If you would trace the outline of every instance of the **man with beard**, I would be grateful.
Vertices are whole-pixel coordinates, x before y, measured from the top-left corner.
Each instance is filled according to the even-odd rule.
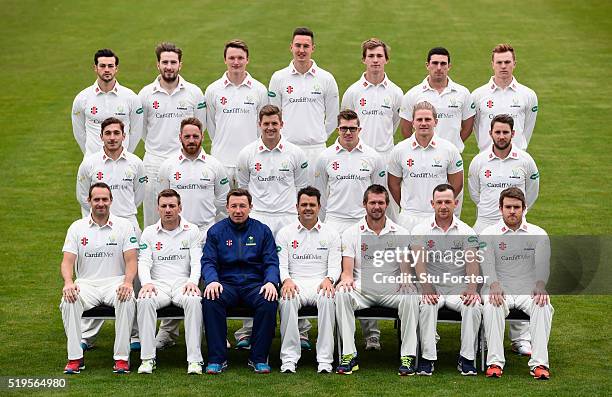
[[[85,156],[98,152],[102,147],[102,143],[99,138],[101,122],[110,117],[114,117],[122,121],[125,127],[126,138],[124,144],[127,151],[133,152],[139,141],[142,133],[143,113],[140,100],[136,94],[130,89],[120,85],[116,79],[119,63],[119,57],[110,49],[102,49],[95,52],[93,69],[97,76],[96,82],[91,86],[86,88],[77,95],[73,103],[72,112],[72,125],[75,138]]]
[[[526,207],[525,194],[518,187],[512,187],[502,191],[499,198],[499,209],[503,217],[497,224],[487,227],[480,236],[484,247],[483,274],[488,278],[483,290],[483,318],[488,345],[486,377],[501,377],[505,361],[503,344],[505,321],[510,309],[517,308],[529,315],[529,332],[533,337],[532,345],[529,346],[532,353],[528,363],[530,373],[535,379],[546,380],[550,378],[548,352],[548,344],[554,310],[545,287],[550,271],[550,243],[548,235],[542,228],[526,222],[522,214]]]
[[[472,161],[469,167],[468,185],[471,198],[477,206],[477,219],[473,229],[480,234],[485,228],[498,222],[502,218],[498,206],[498,198],[502,190],[514,186],[518,187],[525,193],[527,209],[531,209],[538,196],[539,188],[539,174],[536,164],[530,155],[513,144],[514,130],[514,119],[505,113],[494,117],[490,124],[491,128],[489,132],[492,142],[489,150],[480,152]]]
[[[182,199],[182,210],[181,215],[188,221],[195,224],[200,229],[201,243],[205,243],[207,230],[214,224],[216,215],[224,210],[225,197],[229,190],[229,185],[223,165],[211,155],[205,153],[202,147],[203,135],[203,125],[200,120],[194,117],[182,119],[178,138],[182,146],[180,151],[176,152],[163,162],[159,169],[158,190],[172,189],[178,192]],[[175,344],[179,334],[179,320],[162,320],[157,338],[157,348],[168,348]]]
[[[402,376],[414,374],[414,365],[417,346],[418,298],[413,287],[406,283],[378,283],[373,275],[363,271],[362,261],[368,252],[367,243],[362,242],[362,236],[378,236],[386,241],[386,249],[400,248],[401,237],[409,234],[407,230],[397,225],[386,216],[386,210],[389,204],[389,194],[384,186],[374,184],[366,189],[363,196],[363,205],[367,213],[360,221],[347,229],[342,235],[342,271],[339,282],[336,287],[336,319],[341,340],[341,359],[336,371],[339,374],[349,374],[359,369],[354,337],[355,329],[355,320],[354,311],[377,305],[398,309],[402,337],[400,350],[401,356],[398,374]],[[402,281],[411,273],[409,262],[392,262],[391,275],[395,277],[401,276]]]
[[[506,114],[495,116],[491,122],[491,128],[489,134],[493,142],[489,151],[483,151],[472,160],[469,169],[468,186],[472,200],[476,203],[478,215],[473,229],[479,234],[486,228],[497,223],[501,218],[501,214],[498,208],[498,197],[502,190],[514,186],[520,188],[526,195],[526,212],[531,209],[538,196],[539,188],[539,172],[533,158],[526,152],[518,148],[512,141],[515,135],[514,126],[514,119]],[[531,355],[531,338],[527,322],[518,323],[511,323],[509,333],[512,344],[512,350],[519,354],[527,356]]]
[[[144,120],[143,137],[145,144],[144,164],[149,182],[145,192],[144,205],[144,226],[153,225],[158,219],[156,197],[158,190],[157,185],[159,167],[171,154],[180,150],[180,145],[175,135],[179,128],[181,120],[188,117],[195,117],[202,121],[206,120],[206,106],[203,93],[199,87],[186,81],[179,75],[182,65],[182,50],[171,43],[161,43],[156,47],[157,67],[160,74],[153,82],[142,89],[139,94],[144,112]]]
[[[190,222],[196,224],[200,230],[204,244],[207,230],[214,224],[216,215],[224,210],[226,196],[229,191],[229,184],[223,164],[214,157],[206,153],[202,147],[203,137],[203,124],[199,119],[192,117],[181,120],[179,139],[182,147],[180,151],[175,153],[161,165],[159,173],[159,183],[158,188],[162,190],[172,188],[181,195],[182,207],[182,216]]]

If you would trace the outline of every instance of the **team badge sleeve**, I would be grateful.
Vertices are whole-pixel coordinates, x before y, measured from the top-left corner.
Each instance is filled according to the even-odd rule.
[[[137,209],[141,205],[144,199],[145,191],[145,185],[148,183],[146,174],[143,163],[140,160],[137,165],[137,169],[136,176],[133,181],[134,187],[134,203]]]
[[[138,263],[138,276],[142,285],[144,285],[152,282],[150,274],[150,270],[153,264],[153,254],[150,240],[147,233],[143,233],[141,237],[139,250]]]
[[[89,177],[88,166],[86,161],[84,161],[80,164],[77,175],[76,188],[76,197],[80,205],[84,210],[89,211],[90,209],[90,205],[88,201],[88,192],[91,185],[91,181]]]
[[[282,90],[280,89],[281,83],[281,79],[277,73],[274,73],[271,78],[268,91],[269,103],[278,107],[282,110]]]
[[[535,127],[538,110],[538,101],[535,92],[531,91],[528,94],[527,108],[525,110],[525,123],[523,131],[524,138],[525,136],[526,145],[528,145],[532,136]]]
[[[86,135],[85,120],[84,103],[84,99],[80,95],[75,98],[73,103],[71,115],[72,123],[73,134],[77,143],[81,149],[84,154],[86,151]]]
[[[204,95],[202,91],[199,87],[196,87],[194,95],[195,102],[194,107],[194,117],[198,118],[203,124],[202,130],[206,130],[207,126],[207,120],[206,101]]]
[[[216,133],[216,103],[214,100],[214,96],[212,84],[205,90],[206,116],[206,126],[211,142],[214,138]]]
[[[129,138],[129,147],[126,149],[130,152],[134,152],[142,136],[143,124],[143,111],[141,102],[139,97],[134,94],[130,99],[130,108],[129,117],[130,121]]]
[[[533,158],[529,157],[527,167],[527,175],[525,176],[526,202],[528,211],[535,203],[537,199],[539,194],[539,190],[540,178],[539,171],[537,167]]]

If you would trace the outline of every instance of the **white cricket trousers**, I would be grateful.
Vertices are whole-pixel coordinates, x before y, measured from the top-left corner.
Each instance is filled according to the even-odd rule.
[[[417,343],[417,327],[419,315],[419,295],[411,294],[375,295],[359,290],[353,290],[349,292],[342,290],[336,291],[336,320],[339,325],[339,331],[342,344],[342,355],[357,353],[354,336],[355,330],[355,310],[363,309],[374,306],[380,306],[398,309],[400,323],[401,345],[401,356],[416,355]]]
[[[487,365],[495,364],[503,368],[505,361],[503,342],[505,329],[505,319],[509,313],[509,310],[513,308],[519,309],[529,315],[530,319],[529,323],[529,330],[532,337],[531,345],[532,349],[532,353],[528,363],[530,368],[542,365],[549,369],[548,344],[554,310],[550,303],[544,306],[540,306],[536,304],[531,296],[525,295],[507,295],[503,304],[497,307],[490,303],[488,295],[483,295],[484,304],[483,317],[486,338],[488,347],[487,358]]]
[[[118,301],[116,290],[123,283],[124,276],[93,280],[78,279],[74,281],[80,290],[77,300],[71,303],[62,298],[60,305],[64,327],[67,337],[68,360],[75,360],[83,357],[83,351],[80,345],[81,339],[81,321],[83,312],[100,305],[107,305],[115,308],[115,325],[114,360],[129,360],[130,346],[130,336],[135,310],[135,300],[133,296],[125,302]]]
[[[298,310],[305,306],[316,306],[318,313],[318,335],[316,345],[316,356],[319,364],[331,364],[333,361],[334,345],[335,311],[334,298],[325,296],[322,291],[317,293],[321,280],[305,280],[293,279],[298,288],[299,292],[294,298],[279,299],[281,346],[280,355],[282,364],[290,363],[297,364],[301,356],[301,350],[300,333],[298,327]]]
[[[441,293],[437,304],[433,305],[426,302],[421,297],[419,322],[422,357],[433,361],[437,360],[436,341],[436,329],[439,309],[445,306],[450,309],[461,313],[461,344],[460,355],[469,360],[474,360],[476,352],[476,344],[481,322],[482,310],[482,305],[478,302],[471,305],[464,305],[460,295],[442,295]]]
[[[157,290],[157,295],[137,299],[138,312],[137,316],[140,331],[141,347],[141,359],[151,359],[156,357],[155,333],[157,320],[157,314],[156,310],[173,304],[179,307],[183,308],[185,317],[184,321],[186,345],[187,349],[187,362],[202,362],[201,346],[203,318],[201,300],[201,296],[183,294],[183,288],[189,279],[182,277],[170,283],[159,280],[152,280]]]

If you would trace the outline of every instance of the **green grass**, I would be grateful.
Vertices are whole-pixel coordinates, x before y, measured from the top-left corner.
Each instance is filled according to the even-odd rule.
[[[76,171],[82,156],[71,134],[70,109],[75,94],[94,81],[91,57],[97,48],[111,47],[121,56],[119,82],[137,91],[156,76],[154,46],[161,40],[174,41],[185,50],[182,76],[203,88],[221,75],[223,42],[237,36],[249,42],[251,53],[250,73],[267,85],[272,72],[290,63],[289,38],[294,26],[307,25],[316,31],[316,62],[336,76],[341,93],[361,75],[360,41],[372,36],[380,37],[393,47],[387,73],[405,91],[423,79],[426,50],[442,44],[451,50],[453,65],[450,77],[472,90],[486,82],[490,75],[490,49],[499,42],[511,42],[517,50],[517,79],[538,92],[540,111],[530,149],[541,171],[541,192],[529,219],[555,235],[586,234],[611,235],[612,207],[605,204],[609,200],[612,144],[610,91],[612,51],[612,2],[520,1],[508,3],[489,1],[426,3],[394,1],[371,3],[351,0],[343,2],[157,2],[4,1],[3,6],[0,107],[0,202],[2,238],[0,248],[2,266],[0,304],[0,375],[58,376],[65,361],[65,340],[58,306],[62,282],[59,275],[62,243],[68,226],[80,213],[74,195]],[[458,347],[458,326],[441,327],[440,360],[435,377],[401,379],[394,374],[397,364],[393,331],[387,323],[383,328],[384,352],[363,354],[363,370],[351,377],[316,376],[313,354],[304,355],[298,375],[253,376],[244,368],[245,354],[232,352],[233,368],[218,378],[185,376],[184,346],[160,354],[160,368],[154,376],[111,377],[112,329],[108,323],[100,336],[98,349],[87,354],[88,369],[81,376],[70,378],[69,393],[108,395],[124,391],[179,395],[222,391],[229,395],[282,394],[421,394],[450,395],[483,392],[494,394],[610,394],[610,343],[609,296],[553,297],[556,310],[550,346],[553,380],[543,385],[527,377],[525,360],[511,356],[503,380],[462,379],[451,366]],[[471,137],[463,154],[466,166],[476,153],[476,143]],[[475,207],[467,198],[463,213],[468,224],[475,220]],[[278,338],[270,356],[274,367],[278,369]]]

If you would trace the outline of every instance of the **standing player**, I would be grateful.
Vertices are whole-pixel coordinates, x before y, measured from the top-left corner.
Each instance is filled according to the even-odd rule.
[[[202,374],[202,357],[201,351],[202,321],[201,293],[197,285],[201,274],[200,260],[202,254],[201,237],[196,225],[189,222],[179,215],[181,211],[181,196],[173,189],[166,189],[158,194],[158,204],[160,219],[157,224],[146,227],[142,235],[138,263],[138,274],[142,285],[137,302],[138,310],[137,314],[142,343],[141,356],[142,362],[138,370],[139,373],[151,373],[155,368],[155,330],[157,319],[157,310],[173,304],[184,309],[185,319],[185,335],[187,351],[188,374]]]
[[[481,239],[486,243],[484,254],[483,271],[488,280],[483,292],[484,306],[484,321],[486,337],[488,344],[486,377],[501,377],[505,363],[503,343],[505,323],[505,318],[513,307],[519,309],[530,315],[529,327],[532,337],[532,353],[528,363],[531,375],[537,379],[549,379],[548,343],[554,310],[545,287],[549,276],[550,242],[547,234],[542,228],[524,221],[523,212],[526,208],[526,199],[521,189],[513,186],[501,192],[499,199],[499,207],[503,218],[496,224],[488,227],[483,231]]]
[[[413,109],[413,124],[415,131],[413,135],[396,145],[391,154],[391,158],[388,167],[388,182],[390,193],[400,205],[402,210],[399,217],[399,223],[410,231],[418,224],[429,220],[433,212],[432,205],[428,205],[431,192],[435,187],[442,183],[448,183],[453,186],[455,192],[461,192],[463,185],[463,162],[460,154],[456,147],[446,140],[434,135],[434,129],[437,123],[437,111],[430,103],[425,101],[415,105]]]
[[[414,365],[417,346],[418,296],[414,293],[408,293],[408,285],[400,284],[401,290],[395,285],[386,285],[381,289],[372,288],[373,281],[366,278],[362,279],[362,256],[367,250],[367,244],[362,242],[362,236],[408,236],[408,231],[392,222],[385,214],[389,201],[389,194],[382,185],[370,185],[363,194],[363,205],[366,210],[366,215],[361,221],[347,229],[342,235],[342,269],[341,278],[336,289],[336,317],[342,342],[342,358],[336,372],[340,374],[349,374],[358,369],[357,352],[354,339],[355,327],[354,311],[377,305],[397,308],[401,325],[401,364],[399,370],[399,375],[414,375]],[[408,275],[410,271],[409,263],[401,262],[393,270],[393,276]],[[397,243],[389,239],[387,243]]]
[[[469,90],[463,86],[452,81],[448,75],[451,65],[450,54],[446,48],[438,47],[431,49],[428,53],[426,67],[429,75],[419,84],[409,90],[403,98],[400,113],[402,134],[407,138],[413,134],[413,110],[415,105],[420,102],[426,101],[432,104],[437,111],[437,118],[438,122],[435,128],[436,134],[450,142],[462,153],[464,146],[464,142],[468,139],[473,127],[475,112],[471,100]]]
[[[140,100],[136,94],[128,88],[121,86],[115,78],[118,71],[119,59],[111,49],[102,49],[95,52],[93,69],[97,76],[96,82],[91,86],[86,88],[77,95],[73,103],[72,112],[72,124],[74,137],[85,156],[98,152],[103,147],[99,139],[100,129],[99,125],[106,119],[110,117],[115,117],[124,123],[126,131],[125,147],[129,152],[133,152],[139,141],[142,133],[143,121],[142,115],[143,111]]]
[[[308,181],[307,171],[308,163],[305,153],[297,146],[289,142],[281,135],[281,131],[284,127],[281,110],[273,105],[266,105],[260,110],[259,117],[260,139],[246,146],[239,154],[237,164],[237,171],[238,183],[241,188],[248,189],[253,197],[253,210],[250,216],[269,226],[275,236],[283,226],[295,222],[297,213],[295,204],[297,191],[307,185]],[[235,336],[237,343],[237,348],[249,348],[252,322],[247,320],[242,328],[236,331]],[[310,348],[306,333],[311,326],[305,319],[302,328],[305,347]]]
[[[148,180],[144,201],[144,226],[153,225],[158,219],[157,206],[156,202],[158,173],[160,165],[173,153],[181,150],[175,134],[179,130],[181,120],[190,117],[195,117],[202,121],[206,119],[206,106],[203,93],[200,88],[186,81],[179,75],[182,65],[182,50],[171,43],[161,43],[156,47],[157,67],[160,74],[153,82],[142,89],[139,94],[144,112],[144,120],[143,137],[145,144],[145,154],[143,159]]]
[[[299,27],[294,30],[290,49],[293,55],[293,59],[289,66],[274,73],[271,78],[269,88],[270,103],[279,107],[285,115],[285,133],[286,139],[302,148],[308,157],[314,161],[326,147],[326,142],[329,136],[336,128],[336,118],[339,111],[337,82],[330,73],[318,67],[311,57],[315,49],[314,34],[309,28]],[[314,171],[308,176],[312,182]]]
[[[252,346],[249,356],[249,364],[256,373],[269,373],[271,369],[267,362],[270,348],[275,331],[279,281],[279,261],[272,232],[266,225],[248,216],[253,203],[250,193],[243,189],[233,189],[228,193],[226,205],[229,217],[217,223],[209,230],[201,261],[202,267],[202,276],[206,285],[204,293],[203,309],[208,349],[208,364],[205,371],[209,374],[219,374],[227,368],[227,358],[226,335],[227,331],[226,310],[242,302],[254,310]]]
[[[295,221],[297,212],[295,207],[297,191],[307,185],[307,171],[308,163],[306,155],[298,146],[288,142],[281,132],[284,126],[281,110],[273,105],[266,105],[260,110],[259,117],[260,139],[248,145],[240,152],[237,162],[237,172],[239,187],[249,190],[253,197],[253,210],[250,217],[260,220],[270,228],[274,235],[284,226]]]
[[[216,214],[224,210],[225,197],[229,191],[229,185],[224,166],[214,157],[205,153],[202,147],[203,137],[203,125],[201,121],[193,117],[182,120],[180,126],[179,139],[182,147],[180,151],[174,154],[161,165],[159,173],[159,188],[163,190],[170,188],[175,190],[182,196],[182,216],[189,221],[197,225],[200,230],[204,244],[206,237],[206,232],[214,222]]]
[[[182,147],[180,151],[173,154],[160,165],[158,189],[173,189],[181,194],[182,200],[182,217],[196,225],[199,229],[203,245],[205,242],[207,230],[214,224],[217,213],[223,211],[226,195],[229,191],[228,182],[223,165],[215,158],[205,153],[202,147],[203,137],[203,125],[195,116],[181,120],[179,138]],[[168,348],[174,345],[179,336],[179,320],[162,320],[160,330],[156,338],[158,349]]]
[[[361,129],[358,114],[351,110],[342,110],[338,116],[338,138],[335,143],[323,151],[317,160],[315,168],[315,185],[320,191],[322,195],[322,207],[326,214],[325,221],[327,225],[333,227],[340,233],[359,221],[365,214],[365,209],[359,199],[368,186],[375,184],[385,184],[385,166],[381,157],[369,146],[361,141],[360,135]]]
[[[207,115],[206,125],[212,142],[211,153],[214,157],[222,161],[232,188],[237,187],[236,168],[236,159],[241,149],[258,138],[257,122],[260,109],[268,103],[267,88],[262,84],[253,78],[246,70],[249,60],[249,50],[247,45],[244,41],[235,39],[227,42],[224,49],[224,61],[228,69],[219,79],[208,86],[205,92]]]
[[[385,66],[389,61],[389,47],[381,39],[372,38],[362,42],[362,60],[366,69],[361,78],[350,86],[343,95],[341,109],[350,109],[358,113],[363,130],[360,137],[364,143],[371,147],[384,158],[394,147],[394,134],[400,122],[399,110],[402,98],[402,90],[388,78],[385,72]]]
[[[403,91],[389,79],[385,72],[385,66],[389,61],[389,54],[390,48],[381,39],[372,38],[362,42],[362,61],[367,69],[361,79],[351,85],[343,95],[341,109],[350,109],[358,113],[362,129],[360,137],[364,143],[374,149],[383,159],[387,158],[394,146],[394,135],[400,121],[399,112]],[[392,199],[386,214],[395,221],[399,212],[399,205]],[[386,186],[386,180],[382,184]]]
[[[75,221],[68,230],[63,249],[63,259],[61,265],[61,274],[64,280],[63,297],[60,306],[64,326],[67,337],[68,362],[64,370],[65,374],[76,374],[85,368],[83,353],[80,343],[81,337],[80,325],[83,312],[99,305],[106,305],[115,307],[115,323],[114,364],[113,373],[129,373],[130,334],[135,310],[133,287],[133,281],[137,271],[137,257],[138,241],[133,227],[130,222],[111,214],[112,194],[109,186],[101,181],[92,185],[89,190],[89,202],[92,209],[90,216]],[[73,268],[77,279],[73,281]]]
[[[537,199],[539,190],[539,173],[533,158],[526,152],[513,145],[514,127],[514,119],[510,116],[505,114],[495,115],[491,123],[491,128],[489,134],[493,143],[488,151],[483,151],[472,160],[469,169],[468,185],[471,197],[477,207],[478,216],[474,228],[477,233],[481,233],[486,227],[496,224],[501,218],[498,201],[501,191],[512,186],[519,187],[526,195],[526,206],[530,209]]]
[[[436,343],[436,329],[438,310],[444,306],[461,313],[461,348],[457,367],[462,375],[476,375],[477,371],[474,362],[476,353],[475,344],[481,321],[482,309],[477,289],[477,282],[476,278],[479,274],[479,265],[476,255],[479,246],[478,239],[473,230],[453,214],[457,202],[454,188],[448,184],[442,184],[435,187],[431,203],[435,213],[428,221],[415,226],[412,233],[414,241],[414,252],[420,251],[424,254],[416,262],[416,271],[421,287],[421,297],[419,323],[422,352],[417,371],[419,375],[432,375],[437,358]],[[454,277],[458,278],[465,277],[465,282],[453,282]],[[452,260],[442,259],[449,257],[452,253]],[[428,263],[423,260],[424,256],[428,259]]]
[[[319,373],[331,373],[334,348],[335,309],[334,302],[334,285],[339,278],[341,257],[340,244],[340,236],[336,230],[319,221],[318,216],[321,206],[320,193],[315,187],[305,187],[298,192],[298,221],[284,227],[279,231],[276,239],[282,285],[279,303],[280,315],[281,349],[280,357],[282,362],[281,372],[295,373],[301,354],[300,334],[298,328],[298,310],[304,306],[316,306],[318,313],[318,335],[316,348]]]
[[[472,94],[472,102],[475,106],[476,114],[474,126],[475,135],[480,151],[488,149],[491,143],[488,133],[491,119],[498,114],[508,114],[513,118],[515,123],[514,128],[515,132],[514,143],[519,149],[526,150],[532,135],[535,126],[538,109],[538,101],[535,92],[531,89],[517,82],[513,75],[513,71],[516,66],[514,48],[507,44],[499,44],[492,50],[492,66],[494,74],[488,83],[476,89]]]
[[[100,137],[104,147],[98,152],[86,157],[79,167],[77,178],[76,191],[77,199],[81,204],[83,216],[87,217],[91,209],[88,198],[89,187],[96,182],[104,182],[109,185],[114,194],[113,204],[111,208],[113,215],[121,217],[130,221],[140,236],[140,229],[136,216],[138,207],[143,201],[146,182],[145,172],[142,160],[135,155],[127,151],[123,145],[125,137],[124,126],[123,122],[116,118],[112,117],[102,121]]]
[[[91,210],[89,195],[90,186],[95,183],[102,182],[107,183],[114,195],[111,208],[113,215],[129,220],[134,228],[137,238],[140,237],[141,230],[136,217],[138,208],[143,201],[146,179],[143,163],[137,156],[131,153],[123,146],[125,135],[123,122],[117,118],[111,117],[102,121],[100,137],[103,144],[103,149],[86,157],[79,167],[76,186],[76,196],[81,205],[83,217],[88,217]],[[84,350],[93,348],[94,341],[105,320],[82,319],[82,336],[81,345]],[[133,350],[139,350],[138,324],[134,323],[130,345]],[[139,288],[138,280],[134,281],[135,293]]]

